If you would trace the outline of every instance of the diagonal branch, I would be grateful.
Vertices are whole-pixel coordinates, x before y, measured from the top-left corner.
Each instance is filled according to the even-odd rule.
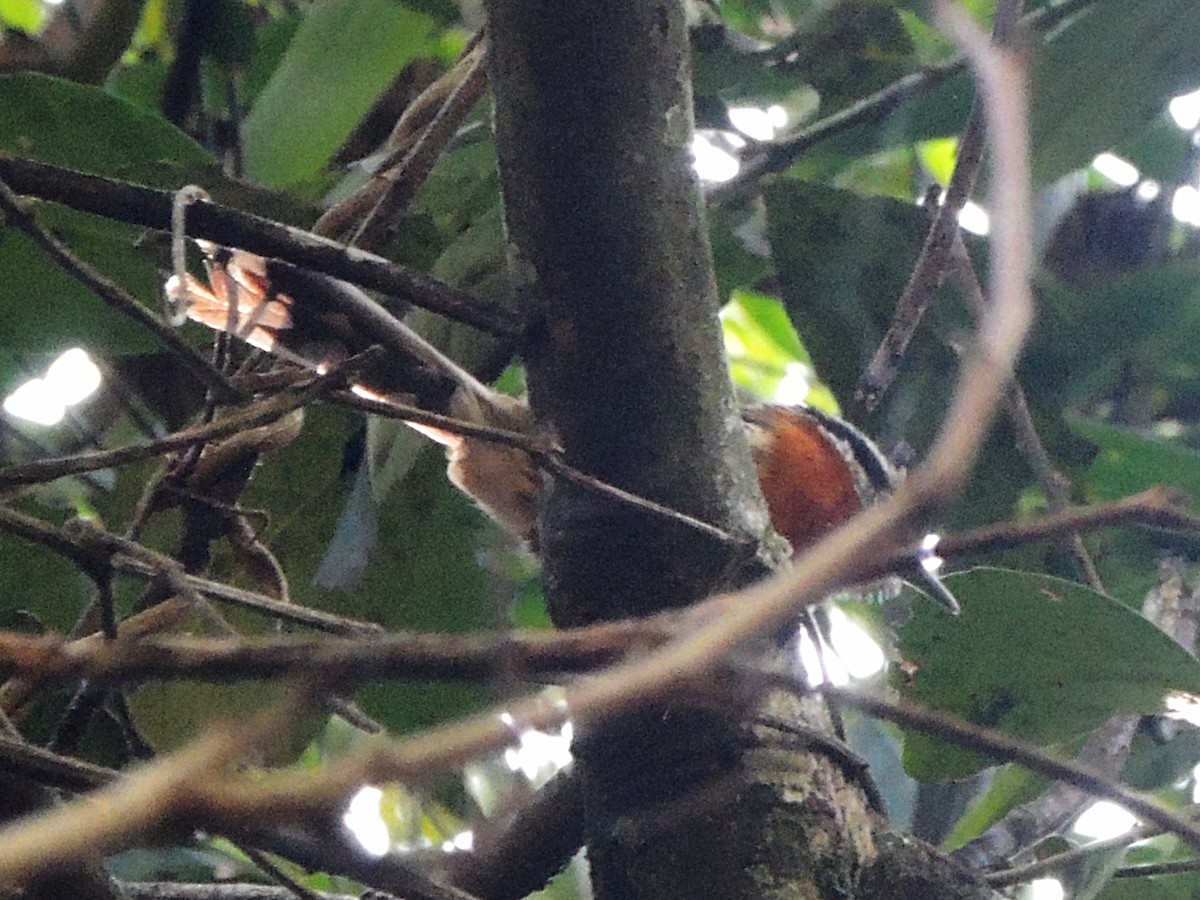
[[[941,204],[934,214],[933,221],[913,271],[896,304],[891,324],[858,384],[855,397],[869,409],[873,409],[898,374],[903,355],[948,269],[952,251],[959,232],[958,217],[972,190],[982,161],[985,142],[983,111],[978,94],[974,101],[959,146],[954,170]],[[1011,42],[1021,10],[1020,1],[997,4],[992,36],[993,43],[1007,47]]]
[[[501,337],[519,336],[525,328],[521,317],[500,305],[370,253],[350,248],[320,236],[213,203],[198,203],[188,209],[188,236],[250,251],[264,257],[279,259],[404,301]],[[0,157],[0,175],[16,192],[113,219],[169,232],[175,194],[20,159]]]
[[[949,740],[960,746],[1002,762],[1015,762],[1039,774],[1071,785],[1096,797],[1114,800],[1139,817],[1177,835],[1194,848],[1200,849],[1200,823],[1188,819],[1150,794],[1130,788],[1089,766],[1055,756],[1034,745],[993,729],[979,726],[964,719],[941,712],[922,709],[907,703],[884,700],[854,689],[822,686],[818,690],[857,710],[908,728]],[[810,689],[792,682],[797,689],[806,691]]]

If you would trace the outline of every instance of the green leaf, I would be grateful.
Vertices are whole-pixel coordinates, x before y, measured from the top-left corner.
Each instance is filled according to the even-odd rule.
[[[1193,872],[1186,872],[1179,874],[1150,877],[1125,877],[1113,879],[1098,896],[1098,900],[1146,900],[1150,898],[1157,900],[1192,900],[1200,895],[1200,874]]]
[[[776,298],[737,289],[730,301],[721,311],[721,320],[730,367],[736,384],[760,397],[768,399],[774,397],[783,378],[789,374],[789,367],[808,364],[809,360],[785,311]]]
[[[1030,121],[1033,172],[1036,183],[1045,184],[1074,169],[1087,165],[1096,154],[1122,143],[1160,115],[1172,96],[1193,87],[1200,78],[1200,44],[1194,37],[1200,29],[1200,6],[1192,0],[1143,0],[1135,5],[1121,0],[1107,0],[1084,9],[1038,56],[1033,73]]]
[[[44,357],[51,358],[74,346],[107,354],[147,352],[160,346],[148,330],[126,317],[115,313],[88,289],[51,262],[46,255],[24,235],[11,228],[0,228],[0,270],[6,274],[0,282],[0,389],[6,393],[17,378],[41,373],[26,371],[30,365]],[[140,297],[154,297],[161,290],[158,269],[149,258],[131,251],[139,229],[62,208],[42,207],[38,217],[81,256]]]
[[[918,147],[918,154],[922,164],[930,175],[940,184],[944,186],[948,184],[952,176],[956,162],[959,142],[957,138],[949,137],[922,142]]]
[[[242,81],[243,104],[252,108],[275,72],[305,18],[298,10],[268,21],[256,28],[256,49],[245,71]]]
[[[947,851],[958,849],[979,836],[1014,808],[1031,801],[1041,794],[1049,783],[1047,779],[1016,765],[1006,765],[999,768],[984,794],[959,820],[940,846]]]
[[[47,6],[39,0],[0,0],[0,24],[32,35],[39,32],[45,20]]]
[[[156,114],[95,87],[38,74],[0,75],[0,149],[10,154],[89,173],[127,179],[140,170],[168,163],[182,167],[209,164],[210,157],[200,145]]]
[[[727,26],[741,31],[761,36],[763,23],[769,21],[779,6],[770,0],[718,0],[717,4],[722,18]]]
[[[0,627],[22,631],[39,631],[43,629],[63,633],[67,632],[86,606],[93,591],[92,581],[72,563],[60,555],[5,532],[0,535]],[[23,512],[60,522],[65,516],[61,511],[50,518],[46,509],[31,503],[23,503]]]
[[[1136,789],[1151,791],[1178,784],[1191,773],[1200,757],[1200,729],[1188,723],[1169,720],[1164,723],[1168,728],[1178,728],[1174,735],[1166,739],[1153,728],[1139,731],[1134,737],[1129,758],[1121,774],[1121,781]]]
[[[318,0],[309,9],[285,55],[245,121],[243,135],[247,174],[265,185],[281,187],[303,183],[318,174],[349,133],[399,71],[410,61],[433,50],[431,19],[388,0]]]
[[[749,206],[709,206],[709,238],[712,248],[720,297],[728,300],[736,289],[751,290],[773,271],[767,239],[767,220],[760,203]]]
[[[1022,380],[1058,402],[1095,394],[1120,378],[1127,361],[1142,370],[1164,372],[1184,362],[1200,366],[1200,345],[1192,337],[1200,319],[1200,265],[1193,260],[1149,266],[1093,287],[1070,288],[1048,277],[1039,280],[1040,315],[1022,364]]]
[[[1152,123],[1116,148],[1117,153],[1137,166],[1142,177],[1156,180],[1161,183],[1170,184],[1187,181],[1191,142],[1189,134],[1178,127],[1173,118],[1167,113],[1163,113]]]
[[[915,677],[902,688],[907,700],[1045,745],[1062,743],[1087,732],[1116,712],[1162,712],[1164,696],[1172,690],[1200,693],[1200,664],[1166,635],[1128,607],[1074,583],[1041,575],[994,569],[977,569],[948,577],[948,585],[964,606],[960,618],[947,617],[925,605],[915,606],[912,620],[899,631],[900,654],[917,668]],[[910,774],[922,780],[961,778],[986,768],[990,760],[928,735],[913,733],[905,738],[905,765]]]
[[[1154,484],[1165,484],[1180,487],[1193,497],[1200,497],[1200,454],[1164,439],[1100,421],[1072,417],[1068,422],[1074,432],[1097,445],[1100,450],[1087,474],[1087,484],[1090,492],[1099,500],[1112,500],[1138,492]]]
[[[765,191],[769,240],[780,279],[783,302],[820,375],[843,396],[847,396],[886,328],[891,308],[905,283],[908,268],[916,258],[928,227],[926,218],[918,208],[889,199],[871,198],[817,184],[789,180],[772,182]]]

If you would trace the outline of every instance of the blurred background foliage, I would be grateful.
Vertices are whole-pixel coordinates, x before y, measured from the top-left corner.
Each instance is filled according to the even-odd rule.
[[[921,0],[699,0],[690,3],[698,135],[695,159],[705,189],[733,378],[748,398],[808,402],[845,414],[901,459],[920,459],[944,412],[974,316],[954,286],[942,288],[883,404],[869,415],[853,403],[854,386],[884,332],[931,220],[924,202],[949,180],[973,89]],[[1078,503],[1108,500],[1165,481],[1200,497],[1200,258],[1196,100],[1176,99],[1200,87],[1200,5],[1188,0],[1028,2],[1039,321],[1019,369],[1035,423]],[[472,0],[112,0],[49,5],[36,0],[0,0],[0,153],[160,188],[201,183],[218,201],[301,227],[366,179],[379,143],[404,108],[457,58],[482,16]],[[445,482],[438,451],[338,407],[310,409],[302,436],[263,462],[243,498],[290,578],[293,601],[399,629],[450,631],[546,624],[533,561]],[[1194,560],[1193,537],[1113,531],[1088,537],[1108,595],[1065,583],[1076,574],[1061,548],[1042,545],[966,561],[953,582],[967,612],[956,622],[919,607],[892,650],[920,669],[911,697],[1064,748],[1116,710],[1156,713],[1165,689],[1200,691],[1196,663],[1135,615],[1166,551]],[[106,386],[53,427],[9,415],[0,422],[0,449],[7,463],[130,442],[180,427],[203,400],[144,331],[105,308],[13,228],[0,228],[0,383],[13,390],[68,348],[81,345],[101,364]],[[498,187],[485,98],[455,140],[382,252],[391,258],[493,298],[505,295]],[[0,626],[64,631],[87,602],[91,585],[70,563],[0,535]],[[36,215],[76,252],[157,310],[167,255],[162,237],[122,223],[39,202]],[[947,517],[948,529],[1041,515],[1047,503],[1006,422],[999,422],[964,499]],[[480,795],[520,780],[499,763],[463,785],[415,799],[398,788],[381,800],[395,844],[440,846],[479,814]],[[17,505],[52,522],[83,514],[122,531],[153,464],[43,485]],[[359,692],[361,706],[390,730],[403,733],[457,715],[516,688],[384,684]],[[262,685],[232,699],[173,685],[134,696],[134,713],[163,747],[178,743],[215,710],[263,702]],[[979,760],[933,742],[874,729],[871,740],[902,754],[909,774],[885,783],[894,812],[911,807],[912,776],[937,780],[977,771]],[[520,389],[520,365],[461,329],[415,313],[415,321],[455,355]],[[1146,787],[1173,786],[1200,757],[1193,732],[1179,741],[1140,745],[1135,757]],[[1005,774],[952,835],[960,844],[1042,784]],[[237,858],[208,846],[191,855],[127,854],[117,871],[193,873]],[[105,763],[123,758],[120,732],[99,724],[80,750]],[[363,738],[340,723],[328,726],[301,765]],[[66,698],[43,698],[27,722],[31,738],[47,737]],[[169,553],[180,525],[168,514],[153,519],[142,541]],[[214,575],[254,588],[228,552],[214,559]],[[879,612],[848,603],[851,614],[887,642]],[[975,194],[974,229],[986,231],[987,168]],[[986,239],[967,234],[969,249],[986,283]],[[895,103],[881,98],[905,78],[920,86]],[[966,0],[972,16],[987,24],[992,0]],[[1165,839],[1141,855],[1167,859],[1180,849]],[[191,324],[184,331],[201,348],[212,335]],[[131,609],[137,586],[121,584],[122,611]],[[764,155],[775,161],[765,177],[752,167]],[[1064,599],[1049,612],[1042,600],[1047,590]],[[828,124],[856,110],[845,128]]]

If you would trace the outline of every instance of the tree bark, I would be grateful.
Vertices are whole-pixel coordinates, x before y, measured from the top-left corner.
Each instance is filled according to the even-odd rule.
[[[547,0],[490,0],[488,5],[496,134],[514,281],[536,322],[526,348],[530,401],[540,426],[562,443],[571,466],[715,525],[735,539],[724,544],[681,525],[565,484],[552,485],[544,501],[540,529],[547,599],[556,624],[570,625],[659,611],[691,602],[753,571],[753,550],[767,522],[723,354],[715,283],[700,194],[689,160],[693,125],[687,31],[683,6],[676,0],[611,0],[563,6]],[[858,785],[825,756],[799,751],[776,731],[752,727],[726,710],[769,707],[773,717],[828,725],[821,708],[777,697],[763,701],[746,697],[719,710],[681,703],[630,713],[577,739],[575,750],[583,773],[588,853],[599,898],[792,897],[844,896],[873,852],[873,817]]]

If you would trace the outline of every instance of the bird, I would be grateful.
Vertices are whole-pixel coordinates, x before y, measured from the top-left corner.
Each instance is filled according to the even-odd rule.
[[[360,289],[342,281],[248,253],[202,245],[208,256],[209,284],[193,277],[174,275],[166,282],[167,299],[195,321],[239,337],[251,345],[318,371],[360,352],[382,339],[379,327],[370,315],[362,328],[354,328],[355,313],[375,305]],[[741,415],[773,529],[790,543],[795,557],[859,512],[887,496],[903,480],[903,474],[865,433],[832,413],[801,403],[744,406]],[[448,478],[492,519],[525,543],[536,547],[538,499],[544,478],[530,455],[517,448],[412,422],[411,426],[446,449]],[[518,431],[530,431],[534,420],[522,400],[498,393],[453,362],[397,319],[390,324],[384,337],[394,350],[398,340],[417,361],[454,383],[445,411],[460,420]],[[922,544],[894,573],[950,612],[958,614],[959,604],[938,576],[931,552]],[[355,391],[373,399],[387,399],[391,385],[372,385],[366,372]]]
[[[856,514],[887,496],[902,482],[904,475],[869,437],[851,423],[816,407],[801,403],[789,405],[768,404],[744,407],[742,413],[760,486],[773,528],[791,544],[794,557]],[[931,553],[936,541],[928,538],[898,568],[894,574],[953,614],[960,612],[959,603],[937,574],[940,561]]]

